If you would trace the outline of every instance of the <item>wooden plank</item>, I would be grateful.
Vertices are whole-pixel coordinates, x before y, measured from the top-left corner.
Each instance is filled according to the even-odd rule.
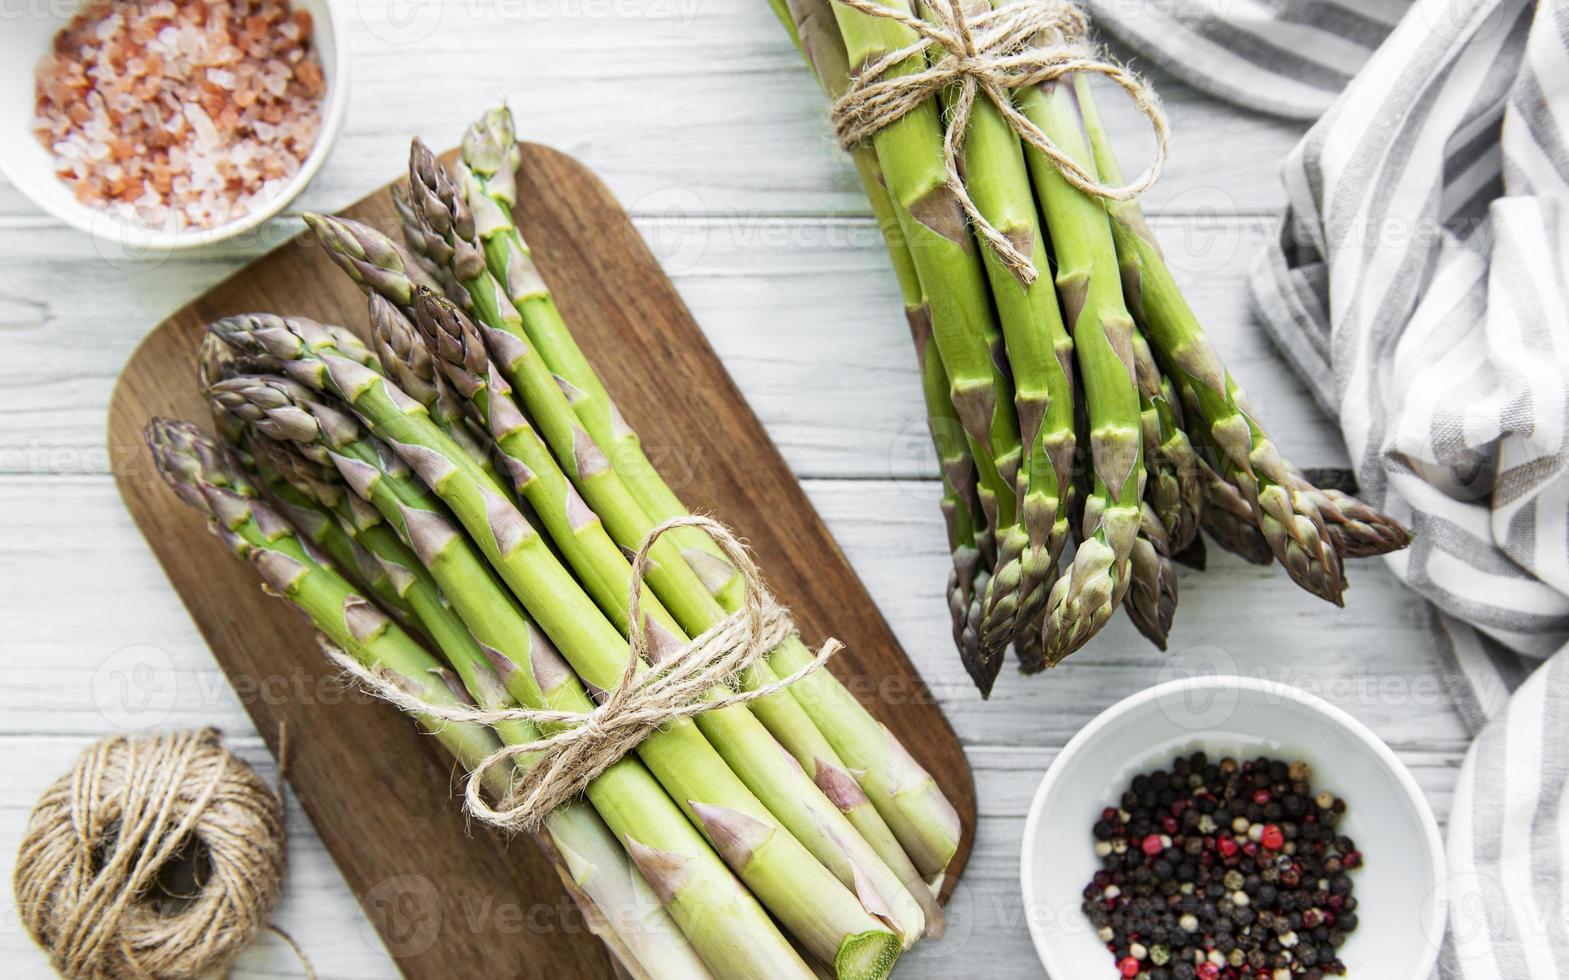
[[[1444,693],[1446,681],[1433,651],[1425,604],[1374,561],[1351,562],[1347,609],[1337,611],[1297,589],[1277,568],[1258,568],[1219,554],[1204,575],[1184,573],[1171,654],[1162,656],[1120,620],[1057,671],[1030,679],[1006,670],[991,701],[981,702],[952,651],[942,590],[949,564],[932,482],[806,481],[809,496],[966,746],[1030,748],[1059,745],[1103,707],[1173,670],[1199,669],[1225,651],[1244,674],[1293,683],[1328,696],[1401,750],[1463,746],[1466,736]],[[107,478],[0,478],[0,580],[8,584],[0,621],[7,633],[7,656],[0,658],[0,689],[7,693],[0,734],[78,734],[112,729],[212,725],[239,733],[251,727],[242,700],[280,694],[276,691],[236,695],[205,647],[120,504]],[[1235,602],[1244,595],[1250,605],[1242,634]],[[93,615],[81,615],[85,596]]]
[[[326,165],[300,203],[327,211],[351,202],[388,179],[388,161],[402,161],[410,133],[420,132],[432,145],[453,145],[466,122],[504,96],[518,113],[522,136],[570,151],[601,175],[634,214],[652,214],[678,201],[712,216],[859,215],[868,211],[851,168],[831,140],[823,97],[772,14],[762,1],[699,5],[696,0],[571,0],[563,4],[526,0],[465,0],[439,3],[349,5],[338,18],[354,56],[348,121]],[[1173,153],[1166,177],[1149,195],[1151,210],[1190,214],[1219,207],[1251,213],[1277,210],[1284,200],[1276,171],[1258,162],[1282,159],[1304,131],[1304,124],[1236,111],[1153,69],[1150,73],[1173,124]],[[1150,145],[1140,121],[1110,105],[1117,144],[1136,148]],[[38,209],[0,179],[0,216],[35,216]]]
[[[1018,855],[1027,811],[1040,777],[1058,753],[1056,748],[970,747],[967,751],[986,810],[980,821],[971,865],[948,907],[948,933],[942,943],[920,945],[902,960],[895,975],[902,980],[950,980],[966,971],[982,949],[987,980],[997,977],[1037,980],[1041,973],[1028,937],[1018,885]],[[296,804],[290,803],[290,873],[276,922],[300,942],[322,976],[342,980],[389,980],[398,976],[373,930],[365,926],[353,898]],[[30,802],[91,741],[86,735],[37,738],[0,736],[0,768],[11,777],[11,791],[0,799],[0,837],[12,841],[20,836]],[[1458,751],[1409,748],[1399,753],[1430,800],[1441,825],[1447,822],[1453,785],[1463,755]],[[242,957],[232,975],[238,980],[299,976],[299,969],[288,950],[266,937]],[[13,964],[37,963],[40,958],[20,928],[0,928],[0,960]],[[229,745],[270,780],[276,774],[266,749],[256,738],[230,738]],[[554,906],[531,904],[515,911],[519,922],[547,921],[558,913]],[[0,848],[0,875],[9,878],[14,866],[14,852]],[[506,907],[476,908],[475,915],[515,915]]]
[[[949,875],[962,873],[975,818],[973,785],[958,742],[839,550],[624,212],[592,173],[557,151],[525,143],[518,213],[559,304],[627,414],[654,447],[676,447],[695,463],[681,493],[693,508],[724,515],[752,544],[775,590],[807,637],[839,636],[850,648],[833,666],[842,677],[876,678],[906,695],[869,705],[937,779],[967,827]],[[256,594],[254,575],[209,539],[199,517],[154,482],[146,456],[134,450],[149,416],[204,417],[201,395],[189,380],[201,329],[216,317],[256,309],[277,309],[348,325],[362,325],[364,299],[313,243],[303,240],[281,246],[160,324],[132,357],[111,400],[109,446],[121,495],[230,679],[242,691],[285,677],[320,692],[330,674],[313,648],[309,628],[281,604]],[[335,699],[251,697],[245,707],[269,741],[282,721],[301,735],[289,774],[318,830],[355,893],[363,897],[399,875],[416,873],[430,885],[428,900],[444,922],[455,922],[470,898],[555,894],[548,865],[524,848],[504,849],[490,836],[464,841],[461,816],[446,801],[449,765],[429,741],[386,706]],[[408,976],[509,974],[525,962],[529,976],[598,975],[603,955],[583,935],[561,928],[513,935],[491,928],[443,929],[421,948],[399,948],[397,903],[366,902],[368,912]],[[389,196],[383,190],[347,212],[385,228],[394,224]]]
[[[877,231],[868,220],[761,218],[751,221],[648,219],[637,224],[797,477],[904,478],[935,475],[907,327]],[[0,263],[8,272],[0,294],[0,338],[8,355],[0,360],[0,473],[105,473],[110,466],[102,436],[102,419],[113,380],[148,324],[168,314],[172,297],[195,295],[261,253],[244,246],[162,261],[106,262],[88,238],[56,228],[24,236],[0,234]],[[1346,465],[1341,438],[1251,316],[1246,279],[1274,225],[1265,218],[1155,220],[1154,225],[1184,290],[1286,454],[1303,466]],[[90,267],[91,288],[65,288]]]

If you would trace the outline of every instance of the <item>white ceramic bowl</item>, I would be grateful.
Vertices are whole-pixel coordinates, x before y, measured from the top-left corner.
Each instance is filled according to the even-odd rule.
[[[1370,730],[1340,709],[1297,688],[1255,679],[1212,675],[1168,682],[1123,700],[1104,711],[1073,738],[1050,767],[1033,800],[1024,833],[1020,873],[1027,918],[1037,952],[1053,980],[1091,980],[1118,977],[1114,962],[1080,910],[1082,889],[1099,868],[1090,829],[1105,806],[1114,805],[1135,774],[1168,767],[1177,756],[1203,750],[1212,758],[1266,755],[1288,761],[1305,760],[1315,769],[1314,786],[1343,796],[1349,807],[1341,831],[1355,840],[1367,863],[1354,877],[1360,923],[1341,951],[1349,976],[1387,980],[1428,980],[1436,962],[1447,910],[1443,847],[1432,812],[1410,773]]]
[[[346,36],[337,29],[333,14],[334,0],[292,0],[293,8],[308,11],[313,19],[313,39],[328,86],[318,140],[293,179],[261,208],[217,228],[176,231],[146,228],[80,203],[69,188],[55,175],[54,158],[32,132],[35,115],[35,69],[41,57],[49,50],[56,33],[81,9],[82,0],[62,0],[58,2],[21,3],[9,18],[0,13],[0,137],[0,171],[30,199],[58,219],[93,236],[118,251],[143,253],[188,248],[223,241],[258,227],[286,208],[320,169],[340,128],[347,102],[349,61]]]

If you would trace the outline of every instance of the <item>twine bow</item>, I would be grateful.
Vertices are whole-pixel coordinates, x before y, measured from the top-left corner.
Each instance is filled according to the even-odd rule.
[[[1087,194],[1110,201],[1131,201],[1156,182],[1167,155],[1170,129],[1153,90],[1126,69],[1096,56],[1086,41],[1088,22],[1081,8],[1070,0],[1017,0],[997,8],[968,13],[965,0],[923,0],[930,22],[874,0],[835,0],[859,13],[898,22],[919,38],[862,68],[832,107],[831,116],[841,146],[850,151],[950,86],[957,88],[943,142],[946,182],[980,237],[991,246],[1011,273],[1029,286],[1039,275],[1030,257],[985,218],[970,195],[961,174],[962,155],[977,97],[983,93],[1017,135],[1051,161],[1069,184]],[[1149,121],[1156,141],[1155,157],[1145,173],[1132,183],[1111,187],[1055,143],[1014,105],[1009,91],[1051,82],[1075,73],[1097,73],[1116,83]],[[917,57],[928,66],[915,72],[892,74]]]
[[[645,630],[632,630],[628,663],[617,686],[590,713],[523,709],[457,709],[424,701],[369,670],[340,650],[326,646],[328,656],[376,695],[428,720],[492,726],[509,722],[526,722],[557,731],[526,744],[504,746],[473,768],[465,789],[466,807],[480,820],[510,831],[537,829],[549,814],[579,794],[585,787],[664,724],[704,712],[748,703],[778,693],[827,663],[843,646],[836,639],[827,640],[808,664],[785,678],[742,692],[713,695],[795,632],[791,619],[760,583],[760,573],[744,546],[721,523],[699,515],[665,520],[648,534],[634,557],[629,588],[628,623],[643,623],[641,595],[653,544],[664,533],[679,526],[705,529],[741,574],[745,585],[744,606],[650,668],[651,652]],[[482,794],[487,774],[524,756],[530,757],[505,798],[493,804]]]

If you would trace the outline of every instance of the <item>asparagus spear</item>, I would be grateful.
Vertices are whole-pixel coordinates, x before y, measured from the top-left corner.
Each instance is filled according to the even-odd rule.
[[[445,510],[401,468],[387,463],[387,455],[370,442],[353,419],[315,401],[283,379],[239,378],[221,384],[218,395],[233,400],[265,434],[321,449],[341,468],[345,481],[405,535],[418,559],[472,631],[509,694],[530,707],[584,713],[593,708],[587,693],[490,572],[485,559],[468,539],[452,530]],[[777,969],[785,976],[800,972],[760,909],[740,888],[640,764],[626,758],[601,775],[589,789],[588,797],[628,844],[628,849],[707,961],[718,971],[743,975]],[[678,799],[702,800],[714,791],[703,786],[703,765],[722,767],[717,761],[689,752],[682,782],[666,783]],[[739,940],[760,928],[764,930],[744,944]],[[713,909],[728,910],[716,919]]]
[[[1177,603],[1177,580],[1169,543],[1163,524],[1149,503],[1145,502],[1142,507],[1140,532],[1134,543],[1130,564],[1131,583],[1125,603],[1129,616],[1141,633],[1160,649],[1165,650]]]
[[[372,341],[383,370],[404,390],[426,406],[432,420],[440,426],[490,473],[494,480],[498,475],[490,461],[485,442],[470,429],[461,400],[436,370],[427,353],[417,341],[415,328],[404,312],[375,292],[370,292],[376,300],[369,304]]]
[[[236,555],[252,563],[271,589],[304,611],[332,644],[346,651],[370,669],[437,707],[463,707],[443,678],[445,669],[343,578],[312,558],[288,523],[262,501],[253,486],[224,461],[219,448],[192,424],[153,418],[144,433],[159,474],[182,501],[208,516],[212,529]],[[480,725],[443,723],[426,716],[415,719],[456,757],[481,760],[500,747],[494,734]]]
[[[1045,656],[1042,632],[1038,619],[1015,640],[1014,649],[1022,673],[1029,674],[1039,673],[1047,666]]]
[[[708,976],[707,968],[592,807],[573,802],[550,815],[542,831],[534,834],[537,843],[552,860],[568,892],[580,906],[591,929],[636,976],[677,980]],[[397,570],[398,599],[411,609],[463,683],[462,693],[486,710],[504,710],[518,706],[503,687],[492,663],[411,549],[376,515],[348,505],[359,499],[343,491],[334,500],[344,525],[388,568]],[[286,468],[301,485],[285,483],[281,487],[318,508],[327,509],[334,489],[317,472],[307,476],[308,460],[289,454],[283,444],[262,439],[255,455],[260,470],[281,481]],[[537,730],[525,721],[508,721],[495,725],[505,744],[526,745],[538,739]],[[261,461],[290,459],[292,466],[272,467]]]
[[[402,289],[408,292],[417,284],[439,289],[439,280],[404,246],[360,222],[345,218],[331,218],[312,212],[304,212],[302,218],[325,248],[329,257],[358,283],[377,289]],[[407,294],[400,304],[407,307],[412,301],[412,296]]]
[[[685,507],[642,453],[636,435],[614,407],[605,388],[558,313],[510,214],[515,198],[516,145],[509,111],[504,108],[488,113],[464,135],[463,152],[470,176],[465,186],[468,200],[489,199],[481,235],[489,269],[506,286],[515,306],[535,312],[521,323],[559,384],[582,425],[606,455],[643,511],[641,524],[630,508],[612,529],[622,547],[634,548],[655,522],[686,515]],[[815,733],[791,714],[764,716],[764,722],[818,781],[841,769],[833,752],[843,757],[883,818],[894,825],[899,841],[928,876],[942,870],[957,844],[957,817],[932,780],[901,752],[891,755],[884,747],[890,737],[827,672],[817,672],[792,688],[831,747],[809,737]],[[735,570],[706,534],[695,528],[677,528],[683,555],[725,611],[736,611],[743,601]],[[941,910],[910,874],[907,861],[871,815],[858,811],[847,814],[923,905],[930,935],[941,929]],[[913,329],[924,323],[924,308],[902,238],[886,238],[900,276]],[[702,629],[718,612],[686,578],[677,581],[689,594],[681,604],[668,597],[667,584],[656,583],[656,591],[679,612],[685,609],[687,630]],[[793,673],[811,659],[805,647],[794,637],[769,656],[777,674]],[[932,400],[952,416],[944,381]],[[955,426],[948,443],[964,454],[962,435]],[[941,362],[933,356],[924,365],[941,375]],[[961,471],[956,460],[944,472],[959,480]],[[956,574],[964,567],[963,556],[956,552]],[[767,683],[760,671],[749,683]],[[885,230],[892,216],[884,212]],[[836,39],[838,33],[816,32]]]
[[[318,325],[304,320],[254,315],[220,321],[210,327],[257,363],[279,367],[304,384],[344,399],[375,435],[402,456],[452,512],[487,559],[585,681],[603,690],[617,686],[627,661],[628,646],[503,494],[466,455],[426,418],[424,408],[377,374],[342,359]],[[757,784],[777,784],[779,774],[737,765],[736,757],[779,759],[772,739],[744,708],[726,708],[700,714],[697,724],[675,721],[643,742],[639,751],[671,793],[766,905],[816,954],[847,976],[883,976],[899,954],[899,936],[881,925],[867,909],[883,910],[881,897],[867,892],[852,896],[774,817],[712,752],[721,745],[730,753],[725,759]],[[464,540],[444,524],[443,543]],[[697,730],[700,725],[718,744],[712,747]]]
[[[980,638],[982,608],[995,558],[995,536],[981,503],[978,466],[950,394],[952,384],[932,341],[932,310],[905,238],[903,224],[912,220],[889,194],[876,151],[868,145],[853,148],[850,153],[883,235],[902,293],[921,372],[930,430],[936,447],[944,491],[942,505],[948,527],[953,566],[949,576],[948,599],[955,643],[967,672],[984,695],[989,692],[1001,662],[982,656]],[[831,100],[836,99],[846,91],[850,76],[848,54],[828,0],[789,0],[782,10],[778,3],[773,7]],[[988,493],[994,503],[1003,482],[987,457]]]
[[[1207,549],[1203,535],[1198,535],[1189,543],[1188,547],[1180,551],[1173,553],[1172,558],[1174,562],[1201,572],[1207,570]]]
[[[1308,497],[1324,518],[1326,525],[1335,536],[1341,551],[1347,557],[1370,557],[1384,554],[1407,547],[1413,539],[1410,531],[1396,521],[1356,498],[1338,489],[1316,487],[1302,474],[1293,470],[1293,483],[1298,492]]]
[[[559,463],[559,469],[588,504],[574,509],[593,512],[600,520],[574,534],[551,527],[551,535],[606,614],[624,630],[625,587],[614,575],[627,563],[612,556],[618,550],[598,522],[608,525],[641,511],[604,454],[581,425],[563,393],[524,331],[524,316],[487,268],[476,221],[440,164],[421,141],[415,140],[411,151],[410,172],[411,190],[424,241],[432,244],[432,254],[443,255],[472,300],[474,312],[502,375],[518,395],[534,425],[512,427],[521,435],[535,442]],[[648,583],[653,588],[645,602],[651,616],[667,631],[674,625],[653,596],[662,586],[674,586],[695,576],[672,542],[662,539],[654,545]],[[547,294],[524,306],[534,318],[549,316],[560,322]],[[533,472],[520,493],[539,493],[542,459],[524,462]],[[549,520],[540,502],[533,503]],[[484,219],[494,207],[480,214]]]
[[[937,454],[943,489],[942,507],[947,523],[953,564],[948,583],[948,598],[955,642],[965,668],[980,688],[985,687],[983,666],[979,656],[981,604],[995,560],[995,545],[977,494],[977,471],[957,414],[949,398],[950,381],[932,342],[930,307],[904,238],[897,209],[884,184],[875,150],[865,145],[851,149],[851,157],[880,229],[896,275],[917,354],[930,429]],[[831,100],[840,97],[849,85],[849,60],[828,0],[777,0],[772,6]],[[651,516],[675,513],[644,502]]]
[[[1171,551],[1179,551],[1188,546],[1198,531],[1203,498],[1199,481],[1197,455],[1182,425],[1180,402],[1170,381],[1161,374],[1154,356],[1141,332],[1133,333],[1133,347],[1141,412],[1141,428],[1147,474],[1146,496],[1159,518]]]
[[[657,893],[629,859],[615,835],[589,806],[571,803],[564,811],[581,811],[585,818],[565,821],[552,816],[548,832],[535,835],[540,847],[550,856],[564,887],[578,904],[591,931],[609,945],[619,962],[634,971],[633,975],[674,980],[707,980],[713,975],[667,913]]]
[[[1034,279],[1008,266],[991,243],[983,241],[981,251],[1005,344],[993,344],[992,361],[1006,362],[1013,385],[1013,404],[1024,450],[1015,480],[1018,506],[1013,523],[997,528],[998,558],[987,588],[981,639],[982,658],[992,662],[993,677],[1008,644],[1044,604],[1067,533],[1066,513],[1061,506],[1061,491],[1069,482],[1074,443],[1072,372],[1073,345],[1064,326],[1050,279],[1045,245],[1019,139],[996,106],[983,97],[976,97],[968,120],[963,150],[965,180],[978,211],[1043,277]],[[951,113],[960,94],[956,88],[944,93],[944,102]],[[929,22],[939,19],[925,0],[921,11]]]
[[[1118,279],[1115,250],[1107,217],[1098,203],[1068,183],[1051,161],[1031,146],[1025,152],[1058,262],[1056,281],[1072,334],[1088,417],[1093,483],[1085,505],[1083,537],[1067,574],[1053,586],[1043,633],[1046,662],[1054,664],[1081,646],[1107,622],[1129,585],[1129,563],[1140,520],[1143,471],[1139,401],[1134,379],[1133,328]],[[1050,83],[1014,93],[1019,109],[1063,151],[1082,165],[1091,160],[1080,129],[1071,86]]]
[[[1014,483],[1022,450],[1011,404],[1012,386],[993,360],[993,347],[1001,338],[991,308],[984,271],[973,247],[965,214],[948,181],[942,153],[943,133],[937,105],[930,101],[877,133],[872,140],[890,196],[895,203],[908,248],[930,304],[933,335],[950,380],[950,398],[963,425],[979,474],[979,495],[993,533],[1015,522]],[[833,9],[853,72],[918,40],[913,31],[898,22],[870,16],[835,2]],[[889,77],[898,77],[922,70],[925,62],[913,55],[891,69]],[[889,7],[911,14],[907,0],[890,0]]]
[[[471,302],[465,290],[455,277],[451,268],[431,254],[420,230],[418,218],[405,186],[395,182],[389,190],[408,252],[414,261],[409,266],[417,265],[440,284],[440,291],[467,307]]]
[[[1273,550],[1255,522],[1253,507],[1237,488],[1223,478],[1206,462],[1200,459],[1199,472],[1205,496],[1205,505],[1202,515],[1202,527],[1222,547],[1254,564],[1267,565],[1273,561]]]
[[[155,419],[148,427],[148,440],[160,472],[182,498],[205,512],[235,551],[255,563],[273,588],[301,608],[332,643],[418,699],[437,708],[461,708],[467,704],[448,671],[330,569],[315,562],[286,521],[269,511],[245,478],[224,463],[217,446],[189,424]],[[633,906],[625,904],[649,890],[591,808],[572,803],[554,813],[544,827],[558,857],[566,850],[574,859],[569,878],[619,921],[607,924],[618,944],[646,976],[679,980],[707,973],[659,905],[639,902],[637,919],[627,917]],[[479,680],[469,682],[468,692],[494,689],[496,682],[484,654],[436,593],[432,582],[425,578],[411,584],[411,602],[420,609],[421,620],[460,672]],[[477,724],[426,720],[427,726],[470,770],[500,745],[493,734]],[[487,789],[502,797],[510,786],[505,767],[487,772]],[[510,736],[524,745],[538,737],[526,722],[505,723]]]
[[[939,870],[957,844],[957,818],[932,782],[903,752],[891,753],[887,747],[889,735],[842,689],[800,700],[822,710],[813,712],[819,726],[825,716],[863,747],[853,753],[840,749],[848,763],[864,774],[860,781],[874,793],[874,804],[881,806],[885,796],[890,807],[911,811],[911,816],[899,825],[927,838],[909,846]],[[775,657],[792,656],[788,670],[792,673],[810,660],[810,654],[796,641],[791,641],[787,650],[776,652]],[[888,864],[896,863],[899,855],[896,848],[879,844],[870,823],[863,830]],[[815,760],[827,753],[806,756],[799,740],[786,739],[803,763],[816,770]],[[821,686],[839,687],[826,672],[801,682],[811,689]],[[403,283],[384,288],[385,294],[397,300],[410,294]],[[934,929],[940,920],[934,903],[928,903],[928,930]],[[350,224],[361,235],[375,234],[369,230]],[[868,818],[851,813],[852,822],[862,823]],[[712,543],[702,536],[702,545],[712,550]],[[618,585],[613,595],[624,595],[624,587]],[[331,248],[333,240],[324,236],[323,241]],[[728,590],[719,589],[722,599]]]
[[[793,755],[812,782],[822,790],[821,799],[805,786],[797,787],[800,816],[793,820],[773,802],[778,796],[759,794],[788,826],[817,823],[830,829],[815,839],[830,842],[836,850],[813,851],[848,884],[858,886],[862,878],[888,901],[891,917],[909,937],[920,934],[926,915],[920,905],[937,906],[934,897],[847,769],[792,695],[786,690],[752,701],[752,712]],[[510,438],[520,432],[533,432],[525,426],[504,431],[494,423],[498,406],[511,406],[510,393],[486,353],[477,328],[453,303],[422,290],[416,299],[417,320],[437,358],[457,389],[469,397],[482,424],[489,424],[501,453],[513,453]],[[666,576],[656,594],[678,614],[674,630],[694,636],[718,624],[727,615],[700,579],[687,567],[684,574]],[[530,487],[543,480],[571,488],[535,435],[523,447],[518,462],[530,472]],[[655,527],[634,503],[609,524],[618,530],[616,544],[635,551]],[[739,679],[744,690],[754,690],[776,683],[780,678],[764,661],[747,668]],[[610,563],[617,580],[614,585],[625,596],[631,575],[623,563]],[[549,525],[551,515],[544,511],[561,497],[550,492],[536,505]],[[847,823],[837,819],[832,807],[837,805]],[[843,849],[850,862],[845,867],[837,849]]]
[[[984,602],[995,561],[995,548],[975,490],[975,467],[956,413],[948,399],[949,383],[939,355],[932,345],[929,319],[924,315],[909,317],[928,411],[928,424],[937,453],[943,488],[942,508],[946,522],[953,565],[948,584],[948,598],[954,639],[965,669],[984,696],[988,695],[1001,663],[980,653]]]
[[[383,607],[394,614],[405,628],[415,632],[422,631],[412,608],[408,605],[386,567],[356,541],[331,512],[290,484],[268,459],[254,453],[243,423],[217,401],[210,401],[215,428],[225,448],[262,487],[310,543],[324,551],[341,573],[374,594]],[[205,336],[198,350],[198,380],[204,390],[236,372],[230,348],[215,337]]]
[[[1135,200],[1107,203],[1129,296],[1149,339],[1165,361],[1169,374],[1195,410],[1191,423],[1201,428],[1218,454],[1219,472],[1246,497],[1273,553],[1300,586],[1327,600],[1341,605],[1344,585],[1338,548],[1314,502],[1299,489],[1269,436],[1240,398],[1240,390],[1223,365],[1171,275]],[[1075,83],[1098,169],[1104,178],[1119,183],[1120,173],[1085,77]]]
[[[467,288],[495,363],[538,425],[552,455],[622,549],[636,549],[655,526],[578,419],[561,386],[539,354],[533,338],[544,337],[553,349],[576,348],[507,211],[469,176],[463,176],[479,209],[472,211],[429,150],[416,140],[411,153],[410,184],[424,239],[442,241],[452,269]],[[764,767],[756,760],[739,768],[768,806],[845,884],[860,888],[862,880],[879,894],[908,942],[920,934],[925,916],[914,898],[925,886],[917,881],[901,881],[888,865],[907,864],[878,818],[870,810],[854,813],[864,833],[856,834],[832,808],[831,800],[805,787],[766,786],[754,775]],[[647,581],[689,636],[708,629],[726,614],[671,540],[655,542]],[[793,751],[814,779],[825,780],[839,768],[827,743],[804,744],[815,730],[801,722],[788,694],[753,702],[752,708]],[[611,554],[613,546],[599,555],[584,555],[572,562],[587,584],[604,583],[600,604],[620,608],[626,589],[624,563]],[[463,340],[462,315],[453,309],[454,316],[433,315],[421,325],[432,329],[432,346],[484,358],[477,344]],[[463,355],[450,359],[465,394],[478,393],[484,386]],[[762,663],[742,676],[743,686],[755,688],[778,680]],[[483,253],[507,273],[505,286],[474,258]],[[556,469],[547,460],[528,459],[531,481]],[[534,503],[548,524],[552,499]],[[868,834],[883,857],[866,848]],[[755,738],[729,743],[732,752]],[[574,554],[552,531],[570,559]],[[421,308],[440,312],[439,302]]]
[[[664,482],[644,452],[639,436],[622,416],[561,317],[511,214],[516,198],[516,169],[521,162],[510,112],[505,106],[488,112],[466,130],[461,146],[464,174],[463,203],[472,215],[488,268],[519,313],[522,328],[561,389],[573,413],[607,459],[627,491],[648,514],[679,512],[682,503]],[[742,585],[734,569],[699,528],[673,528],[668,537],[711,589],[727,593],[730,602],[741,602]],[[452,299],[468,307],[460,296]]]

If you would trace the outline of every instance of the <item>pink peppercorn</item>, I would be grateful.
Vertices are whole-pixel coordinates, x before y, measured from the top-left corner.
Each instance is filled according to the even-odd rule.
[[[1205,962],[1197,967],[1196,973],[1200,980],[1215,980],[1219,977],[1220,969],[1216,964],[1209,962]]]
[[[1234,856],[1238,852],[1239,848],[1235,841],[1229,837],[1223,837],[1219,839],[1217,846],[1223,857],[1230,858]]]
[[[1283,832],[1278,826],[1271,824],[1265,827],[1262,834],[1261,841],[1264,847],[1270,850],[1278,850],[1282,848],[1285,842]]]
[[[1260,806],[1266,805],[1272,800],[1272,795],[1268,789],[1261,788],[1254,791],[1252,798],[1253,802]]]
[[[1145,855],[1153,857],[1160,855],[1165,848],[1165,846],[1159,834],[1150,834],[1143,841],[1141,845],[1143,851]]]
[[[1140,962],[1131,956],[1128,956],[1121,960],[1117,966],[1122,977],[1127,978],[1131,978],[1137,975],[1141,967]]]

